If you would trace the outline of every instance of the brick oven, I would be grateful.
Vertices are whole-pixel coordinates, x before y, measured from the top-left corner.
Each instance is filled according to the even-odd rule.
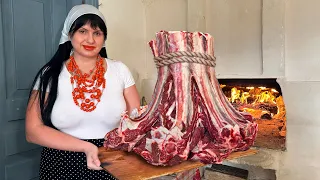
[[[319,104],[320,93],[319,48],[320,44],[319,35],[320,24],[316,21],[320,16],[319,6],[320,0],[243,0],[239,1],[229,0],[178,0],[174,1],[152,0],[142,0],[140,4],[135,1],[129,1],[130,5],[117,1],[107,5],[102,2],[100,8],[108,16],[110,29],[110,38],[108,38],[108,51],[111,57],[125,62],[136,74],[137,83],[141,96],[145,96],[145,101],[150,102],[157,75],[152,54],[146,42],[154,37],[154,33],[162,29],[169,30],[182,30],[208,32],[215,38],[215,51],[217,59],[217,65],[216,69],[218,81],[227,80],[260,80],[264,81],[268,79],[276,80],[281,89],[280,93],[285,102],[285,125],[281,129],[285,130],[284,143],[285,150],[258,147],[259,152],[257,155],[243,158],[229,162],[224,162],[228,165],[243,167],[247,165],[275,170],[279,180],[287,180],[320,179],[320,141],[316,139],[320,134],[320,117]],[[119,20],[129,20],[128,23],[119,23]],[[263,123],[272,122],[267,119],[262,119]],[[119,7],[126,11],[116,11]],[[267,83],[260,86],[268,88]],[[124,29],[123,33],[118,33],[120,29]],[[255,142],[257,147],[259,142]]]

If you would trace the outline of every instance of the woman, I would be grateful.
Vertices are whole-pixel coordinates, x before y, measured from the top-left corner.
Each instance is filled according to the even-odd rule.
[[[139,108],[139,97],[136,89],[134,80],[128,68],[121,62],[108,59],[104,45],[107,35],[107,31],[103,15],[94,7],[90,5],[79,5],[71,9],[65,21],[59,47],[56,53],[48,63],[42,67],[35,78],[30,95],[26,117],[26,137],[29,142],[44,146],[41,156],[40,171],[40,179],[54,180],[73,179],[115,179],[100,167],[100,162],[98,158],[98,147],[103,146],[103,139],[106,133],[117,127],[120,119],[121,113],[125,111],[131,112],[135,108]]]

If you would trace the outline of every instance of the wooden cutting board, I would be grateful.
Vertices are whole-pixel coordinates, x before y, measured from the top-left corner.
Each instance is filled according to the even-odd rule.
[[[134,153],[130,153],[121,151],[117,151],[109,150],[103,147],[99,147],[99,158],[102,164],[101,165],[104,169],[110,173],[115,177],[120,180],[145,180],[163,176],[173,174],[179,172],[196,168],[203,166],[206,165],[202,163],[197,161],[186,161],[178,165],[167,167],[154,166],[146,162],[143,158],[138,155]],[[227,158],[228,160],[242,157],[252,155],[257,153],[257,150],[249,149],[250,150],[239,152],[234,152]]]

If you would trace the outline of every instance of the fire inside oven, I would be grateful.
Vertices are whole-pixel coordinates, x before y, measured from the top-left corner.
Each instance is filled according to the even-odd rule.
[[[279,85],[276,81],[276,79],[219,79],[220,86],[222,90],[230,102],[237,110],[249,113],[252,115],[255,121],[258,125],[258,132],[256,140],[254,146],[267,148],[285,150],[286,128],[286,111],[284,101],[282,95],[281,89]]]

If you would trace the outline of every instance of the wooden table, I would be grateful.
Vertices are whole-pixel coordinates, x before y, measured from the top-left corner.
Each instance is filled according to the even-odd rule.
[[[112,151],[102,147],[99,150],[99,158],[102,164],[101,165],[104,169],[120,180],[145,180],[172,174],[204,166],[206,165],[202,163],[197,161],[186,161],[178,165],[167,167],[154,166],[146,162],[143,158],[138,155],[134,153],[130,153],[121,151]],[[252,155],[257,153],[257,150],[249,149],[250,150],[239,152],[234,152],[227,158],[228,160],[242,157]]]

